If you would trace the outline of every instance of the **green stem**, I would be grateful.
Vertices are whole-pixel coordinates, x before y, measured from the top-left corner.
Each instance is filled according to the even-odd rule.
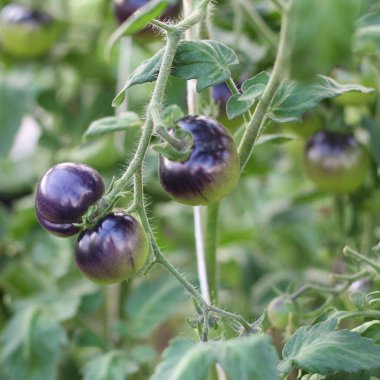
[[[288,32],[289,34],[288,25],[288,15],[284,13],[282,21],[282,25],[278,52],[270,79],[268,83],[253,115],[249,123],[238,148],[240,160],[241,170],[243,170],[252,152],[254,146],[263,131],[265,124],[267,112],[279,86],[286,74],[286,70],[287,50]]]
[[[135,183],[138,190],[137,194],[135,196],[135,200],[137,207],[137,212],[144,228],[150,238],[152,249],[156,262],[161,265],[179,281],[183,286],[192,296],[199,305],[202,305],[202,312],[212,312],[238,322],[243,327],[246,332],[250,332],[250,324],[241,316],[224,310],[210,304],[206,301],[195,287],[183,276],[179,272],[166,258],[161,251],[154,237],[145,209],[143,197],[143,190],[142,173],[141,168],[135,175]]]
[[[261,36],[268,41],[272,49],[277,49],[278,40],[275,34],[263,19],[257,12],[253,4],[247,0],[238,0],[240,4],[244,10],[246,15],[250,18],[252,22],[248,23],[257,34]]]
[[[361,261],[366,263],[380,273],[380,264],[372,260],[356,251],[351,248],[347,246],[343,248],[343,254],[346,256],[351,256]]]
[[[217,261],[218,233],[219,204],[218,202],[207,207],[206,225],[205,232],[205,256],[207,272],[208,286],[210,294],[211,299],[215,302],[217,299],[218,293],[217,270],[218,266]]]

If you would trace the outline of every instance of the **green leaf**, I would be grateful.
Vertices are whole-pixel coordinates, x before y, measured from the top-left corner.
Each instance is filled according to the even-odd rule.
[[[252,336],[241,338],[236,338],[225,342],[221,342],[216,345],[216,354],[217,360],[231,379],[246,380],[256,379],[254,380],[277,380],[278,376],[276,368],[278,361],[278,357],[275,348],[271,345],[269,336],[261,335],[252,335]]]
[[[363,118],[362,122],[362,126],[368,131],[369,135],[369,150],[372,157],[377,166],[380,167],[380,148],[379,150],[380,142],[380,125],[377,120],[368,118]]]
[[[14,139],[21,125],[22,119],[28,107],[30,98],[28,92],[28,88],[26,83],[19,83],[14,81],[2,79],[0,82],[0,139],[0,155],[5,156],[10,150]]]
[[[130,330],[133,335],[139,337],[147,337],[161,324],[171,315],[175,312],[178,307],[187,300],[182,288],[174,281],[166,277],[162,277],[157,280],[151,281],[146,281],[141,284],[130,293],[127,298],[123,309],[130,320]]]
[[[171,341],[170,346],[163,352],[163,360],[156,368],[151,380],[202,380],[206,379],[208,371],[214,360],[214,346],[206,343],[196,343],[184,337],[178,337]]]
[[[125,97],[125,91],[130,87],[134,85],[139,84],[156,81],[157,77],[161,65],[163,54],[163,49],[161,49],[152,57],[142,62],[142,63],[128,78],[126,83],[120,92],[116,96],[112,104],[114,106],[119,106],[123,101]]]
[[[350,373],[358,372],[364,370],[376,370],[380,369],[380,346],[376,345],[372,340],[362,337],[359,333],[346,330],[334,330],[337,326],[337,319],[333,318],[310,327],[301,327],[296,332],[288,341],[283,348],[283,356],[284,360],[279,364],[279,371],[283,373],[289,373],[293,365],[303,370],[311,373],[326,374],[333,372],[344,371]]]
[[[107,117],[96,120],[91,123],[89,127],[84,134],[83,137],[84,140],[88,140],[90,138],[112,133],[125,130],[131,128],[135,128],[140,127],[144,124],[137,114],[133,112],[126,112],[118,116]]]
[[[234,51],[225,44],[211,40],[204,40],[200,41],[182,41],[179,46],[175,58],[175,63],[172,72],[173,76],[188,80],[193,79],[197,79],[197,91],[200,92],[209,87],[225,82],[230,78],[231,73],[227,66],[238,64],[238,59]]]
[[[136,33],[144,29],[147,24],[152,20],[156,18],[161,15],[172,1],[173,0],[153,0],[148,2],[140,8],[118,27],[113,33],[109,39],[107,43],[106,50],[106,56],[110,57],[109,56],[111,50],[115,44],[121,37],[131,35]]]
[[[274,121],[281,123],[295,121],[301,121],[304,113],[317,107],[322,100],[332,98],[340,95],[346,92],[353,91],[358,91],[368,93],[374,90],[360,85],[350,84],[341,85],[329,77],[319,76],[317,80],[313,83],[303,83],[295,81],[285,81],[279,88],[273,100],[268,112],[268,117]]]
[[[380,9],[378,9],[361,17],[358,21],[356,25],[356,29],[355,33],[354,38],[353,48],[356,53],[367,54],[379,54],[380,50]]]
[[[240,95],[236,94],[231,96],[227,102],[226,108],[227,110],[227,115],[230,120],[242,115],[252,107],[256,100],[260,98],[269,80],[269,76],[266,72],[262,72],[245,81],[242,85],[242,94]]]
[[[225,82],[231,75],[228,65],[238,64],[238,59],[234,51],[227,46],[219,42],[211,40],[203,40],[199,41],[181,41],[178,47],[171,72],[172,76],[188,80],[193,79],[197,79],[197,91],[199,92],[206,88]],[[163,55],[163,50],[161,50],[152,57],[141,64],[129,77],[124,87],[116,97],[113,102],[114,107],[120,105],[125,96],[125,91],[130,87],[136,84],[140,84],[155,81],[159,72]]]
[[[84,368],[84,380],[125,380],[127,376],[134,373],[138,371],[138,367],[137,364],[130,360],[128,358],[125,352],[118,350],[112,350],[112,351],[96,356],[88,362]]]
[[[293,140],[296,138],[292,135],[286,134],[272,134],[268,135],[264,135],[259,138],[256,144],[257,145],[269,143],[276,144],[282,144]]]
[[[227,115],[228,119],[231,120],[239,116],[240,116],[250,109],[250,108],[253,104],[251,100],[241,101],[240,98],[241,95],[237,94],[233,94],[228,100],[226,105]]]
[[[289,65],[291,79],[311,79],[318,74],[326,74],[334,67],[349,57],[351,50],[352,37],[355,29],[355,21],[359,14],[361,2],[356,0],[294,0],[289,11],[289,44],[290,48],[289,55],[290,60]]]
[[[57,379],[57,373],[56,369],[63,345],[66,344],[67,340],[64,330],[47,314],[34,307],[29,307],[15,314],[7,325],[0,339],[1,344],[0,359],[2,369],[9,375],[11,379],[21,379],[36,380],[47,379],[52,380]]]
[[[279,378],[276,369],[278,358],[275,349],[270,343],[270,337],[262,335],[251,335],[253,336],[232,339],[228,341],[224,341],[203,343],[196,343],[184,337],[180,337],[173,340],[168,348],[164,351],[163,360],[157,368],[151,380],[191,380],[195,379],[200,380],[206,379],[208,370],[212,364],[219,363],[225,371],[231,380],[249,380],[253,379],[258,380],[275,380]]]

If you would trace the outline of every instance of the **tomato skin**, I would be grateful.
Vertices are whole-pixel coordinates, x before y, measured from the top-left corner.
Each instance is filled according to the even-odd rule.
[[[76,226],[72,223],[55,223],[51,222],[43,217],[40,212],[38,208],[36,208],[35,211],[37,219],[40,225],[46,230],[50,233],[58,237],[69,237],[75,235],[80,232],[80,228]]]
[[[219,201],[232,191],[236,184],[239,178],[240,168],[238,154],[234,141],[225,128],[215,120],[205,116],[187,116],[177,121],[177,125],[192,134],[194,142],[190,155],[186,161],[182,162],[175,162],[161,156],[159,164],[159,177],[161,184],[168,195],[178,202],[189,205],[205,205]]]
[[[289,319],[294,313],[296,309],[294,304],[289,298],[282,296],[278,296],[271,301],[268,306],[267,311],[267,315],[271,325],[280,330],[286,329],[289,323]]]
[[[29,59],[38,58],[46,54],[51,48],[57,39],[59,34],[59,30],[58,23],[47,13],[35,10],[16,4],[9,4],[3,8],[0,14],[0,40],[1,48],[10,55],[19,59]]]
[[[350,193],[358,189],[365,179],[369,165],[369,159],[368,154],[362,145],[356,139],[352,134],[344,134],[325,131],[321,131],[310,138],[305,146],[304,159],[306,171],[309,177],[320,190],[337,194]]]
[[[61,163],[50,168],[41,178],[37,186],[35,201],[35,206],[37,217],[42,223],[42,227],[54,230],[54,225],[61,225],[74,223],[78,223],[89,207],[99,200],[103,195],[105,188],[103,180],[99,173],[94,169],[86,165],[79,163]]]
[[[91,280],[100,284],[114,284],[129,279],[142,269],[148,259],[149,253],[149,241],[147,235],[139,221],[133,216],[120,211],[111,213],[98,222],[94,228],[83,231],[78,238],[75,247],[75,260],[78,267],[83,274]]]

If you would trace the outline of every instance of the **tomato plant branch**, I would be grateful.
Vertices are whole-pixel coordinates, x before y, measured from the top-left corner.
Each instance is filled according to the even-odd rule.
[[[267,112],[279,86],[285,75],[284,69],[286,66],[287,55],[288,27],[288,16],[285,12],[283,15],[279,46],[272,73],[269,81],[250,121],[241,141],[238,149],[240,160],[241,170],[243,170],[252,152],[254,146],[264,129],[266,120]]]
[[[346,256],[350,256],[355,258],[359,260],[360,261],[364,262],[380,273],[380,264],[372,260],[358,252],[347,246],[343,248],[343,254]]]
[[[258,13],[254,7],[252,3],[247,0],[238,0],[246,15],[251,19],[252,23],[248,23],[254,31],[268,41],[272,49],[277,49],[278,42],[277,37],[273,31]]]

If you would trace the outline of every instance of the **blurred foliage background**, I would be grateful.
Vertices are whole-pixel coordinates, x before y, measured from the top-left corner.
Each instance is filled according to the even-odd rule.
[[[37,60],[18,60],[0,50],[0,380],[101,379],[147,378],[169,339],[181,333],[197,336],[184,317],[195,314],[185,292],[160,268],[156,268],[145,278],[138,276],[115,292],[113,287],[100,287],[91,283],[80,274],[73,261],[73,239],[54,238],[40,228],[35,218],[33,193],[39,177],[53,164],[64,161],[83,162],[97,169],[108,182],[125,167],[138,141],[139,129],[133,129],[123,134],[102,137],[83,143],[82,136],[92,120],[115,114],[111,103],[123,76],[155,53],[162,45],[162,39],[152,33],[123,41],[125,60],[121,60],[120,43],[113,51],[108,63],[104,57],[104,46],[116,26],[111,0],[43,0],[34,2],[56,18],[60,26],[59,39],[48,54]],[[377,186],[380,161],[380,105],[377,93],[380,75],[379,54],[379,35],[371,42],[356,38],[356,53],[328,74],[341,83],[357,83],[376,89],[372,94],[349,93],[323,103],[320,108],[305,115],[302,123],[269,124],[266,133],[288,133],[293,139],[283,144],[262,144],[257,147],[243,174],[239,186],[221,204],[218,261],[219,303],[251,319],[261,315],[269,301],[277,294],[312,281],[324,285],[331,284],[327,273],[356,271],[356,263],[344,263],[341,252],[343,246],[348,243],[367,253],[380,239],[380,194]],[[362,187],[354,194],[337,196],[318,191],[305,174],[303,160],[305,141],[317,131],[330,127],[351,129],[371,155],[371,169]],[[146,161],[145,178],[151,219],[158,239],[166,255],[196,283],[197,279],[191,208],[171,202],[161,190],[157,178],[157,154],[150,150]],[[242,63],[233,69],[233,78],[238,82],[272,66],[276,50],[257,29],[249,16],[233,1],[216,1],[213,19],[213,37],[233,47]],[[280,25],[280,14],[268,0],[249,2],[277,37]],[[134,88],[128,99],[128,109],[142,115],[152,89],[151,83]],[[167,104],[177,104],[185,111],[185,81],[171,78],[166,98]],[[219,109],[218,119],[234,132],[242,123],[242,119],[227,120],[224,109],[212,105],[204,105],[214,112]],[[363,14],[379,6],[376,1],[363,2]],[[33,1],[24,0],[17,3],[31,5]],[[0,8],[10,2],[1,0]],[[349,302],[344,297],[337,302]],[[116,302],[118,313],[114,314]]]

